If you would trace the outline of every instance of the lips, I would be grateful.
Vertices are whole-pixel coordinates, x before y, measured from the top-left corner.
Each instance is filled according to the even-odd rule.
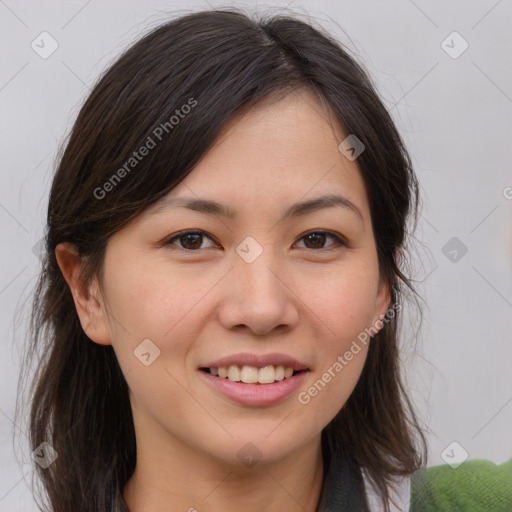
[[[215,368],[202,367],[198,369],[200,380],[213,392],[243,406],[256,407],[262,407],[271,406],[281,402],[298,392],[309,374],[309,369],[294,370],[288,366],[286,371],[283,366],[268,365],[261,368],[250,367],[249,377],[250,383],[232,380],[227,376],[223,378],[219,375],[215,375]],[[240,378],[248,365],[243,366],[241,371],[237,365],[229,365],[228,373],[240,371]],[[258,383],[251,379],[250,372],[258,370]],[[282,368],[283,376],[282,380],[277,380],[279,368]],[[274,371],[274,377],[267,375],[265,380],[265,372]],[[295,366],[299,368],[305,366],[295,361]],[[264,372],[263,377],[264,382],[260,382],[260,372]],[[217,367],[217,373],[222,368],[226,371],[226,367]],[[284,377],[285,371],[292,376]],[[211,364],[219,364],[220,360]],[[234,377],[238,377],[235,372]]]
[[[304,363],[284,354],[277,353],[262,355],[243,353],[226,357],[210,362],[199,368],[206,381],[223,394],[236,401],[245,405],[268,405],[287,397],[301,383],[310,369]]]

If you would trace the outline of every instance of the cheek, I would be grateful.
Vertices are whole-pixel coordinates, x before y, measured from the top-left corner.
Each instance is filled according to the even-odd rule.
[[[108,300],[113,348],[129,387],[133,408],[142,414],[134,414],[134,419],[145,421],[146,414],[156,417],[162,416],[164,423],[169,423],[174,415],[202,419],[202,411],[183,389],[189,387],[186,369],[186,355],[198,333],[199,322],[194,314],[196,310],[194,306],[207,291],[208,279],[197,279],[193,286],[180,272],[170,272],[168,267],[155,265],[148,267],[139,263],[135,265],[120,258],[105,274],[109,276],[107,286],[109,291]],[[145,362],[142,354],[150,352]],[[144,352],[139,349],[144,341]],[[169,409],[172,403],[172,415]]]
[[[323,335],[317,342],[323,348],[318,353],[318,363],[311,380],[298,398],[299,403],[323,410],[326,415],[332,417],[339,411],[354,389],[362,371],[368,351],[369,335],[364,331],[372,325],[377,289],[377,272],[369,265],[354,265],[350,271],[338,272],[323,282],[323,290],[320,294],[317,287],[310,288],[310,293],[305,301],[318,316],[317,324]]]
[[[302,294],[305,304],[316,314],[319,326],[325,334],[323,342],[324,348],[341,351],[366,328],[369,328],[373,320],[376,302],[378,283],[377,272],[369,265],[358,265],[346,267],[323,277],[318,285],[312,286],[313,282],[303,288]]]
[[[124,337],[128,331],[134,340],[148,339],[162,340],[180,327],[182,322],[200,299],[214,285],[215,280],[207,276],[196,276],[192,278],[179,270],[157,262],[151,266],[120,259],[105,274],[109,276],[107,286],[109,290],[108,300],[109,310],[115,317],[113,324],[117,334]],[[123,330],[119,330],[119,324],[122,324]]]

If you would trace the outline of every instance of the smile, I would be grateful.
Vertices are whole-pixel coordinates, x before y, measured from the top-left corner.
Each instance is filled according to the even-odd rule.
[[[292,377],[292,376],[305,370],[294,371],[293,367],[286,367],[282,365],[268,365],[261,368],[254,366],[245,365],[241,366],[237,365],[231,365],[227,367],[224,366],[208,368],[201,368],[202,371],[209,373],[222,379],[227,379],[233,382],[241,382],[247,384],[259,384],[266,385],[285,380]]]

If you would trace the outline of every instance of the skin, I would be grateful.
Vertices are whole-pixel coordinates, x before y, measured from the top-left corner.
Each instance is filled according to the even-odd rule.
[[[79,287],[80,263],[71,244],[60,244],[56,250],[59,265],[71,289],[83,329],[92,341],[104,345],[112,344],[129,386],[137,443],[137,467],[123,494],[132,512],[180,510],[185,511],[314,511],[320,497],[323,475],[320,433],[349,398],[361,373],[367,353],[367,345],[306,406],[298,402],[298,392],[272,406],[248,407],[231,401],[200,379],[198,366],[231,354],[282,352],[308,364],[310,371],[299,391],[307,390],[350,346],[361,332],[374,325],[390,306],[389,290],[381,280],[367,196],[358,166],[343,156],[337,146],[346,136],[327,114],[318,100],[310,91],[302,90],[252,108],[230,122],[216,144],[169,197],[214,199],[237,211],[235,220],[158,203],[110,238],[106,251],[102,284],[93,278],[85,287]],[[361,211],[361,218],[350,209],[339,206],[324,208],[296,218],[281,219],[282,212],[292,203],[335,193],[345,196]],[[238,245],[249,235],[264,249],[261,255],[250,265],[235,252]],[[160,350],[160,356],[146,367],[132,353],[144,339],[150,339]],[[236,454],[248,441],[257,447],[262,457],[253,467],[246,467]],[[199,229],[209,235],[192,242],[182,239],[166,245],[161,242],[184,229]],[[309,243],[304,234],[323,229],[345,237],[348,247],[329,236]]]

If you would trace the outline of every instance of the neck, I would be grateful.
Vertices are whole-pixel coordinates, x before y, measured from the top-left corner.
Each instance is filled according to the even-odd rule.
[[[276,512],[284,510],[288,512],[315,512],[320,498],[323,479],[323,467],[320,436],[282,460],[264,463],[263,459],[252,466],[226,464],[213,459],[207,454],[198,452],[187,446],[174,447],[168,452],[148,446],[137,446],[137,463],[135,471],[124,490],[124,498],[131,512],[181,510],[185,512],[217,512],[221,510],[242,510],[246,512]]]

